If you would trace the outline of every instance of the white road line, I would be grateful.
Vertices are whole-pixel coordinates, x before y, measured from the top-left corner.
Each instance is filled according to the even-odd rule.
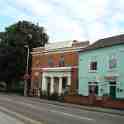
[[[52,110],[50,110],[50,112],[59,114],[71,117],[76,118],[82,120],[95,121],[95,119],[90,118],[76,115],[68,113],[58,111]]]
[[[9,124],[7,123],[12,124],[25,124],[23,121],[15,117],[13,117],[2,111],[0,111],[0,123],[3,124]]]
[[[0,110],[4,112],[6,112],[10,114],[15,116],[15,117],[19,118],[25,122],[27,123],[34,124],[44,124],[42,122],[34,120],[25,116],[23,116],[23,115],[13,111],[11,111],[8,109],[4,107],[1,107],[0,105]]]
[[[51,110],[44,109],[42,108],[42,110],[46,111],[46,110],[53,113],[53,112],[59,114],[64,115],[70,117],[76,118],[82,120],[94,121],[94,119],[86,117],[75,115],[67,113],[61,111]],[[38,109],[39,111],[39,107],[37,107],[33,105],[28,103],[22,102],[18,101],[20,102],[17,101],[13,101],[16,103],[20,104],[31,107],[31,108]],[[8,101],[12,101],[14,100],[7,98],[3,98]],[[40,109],[41,109],[41,108],[40,108]]]
[[[4,97],[2,98],[0,98],[0,99],[8,101],[12,101],[12,99]]]
[[[19,101],[14,101],[11,99],[7,98],[3,98],[4,100],[14,103],[26,106],[34,109],[39,110],[39,107],[35,106],[32,104]],[[45,111],[48,109],[40,108],[41,109]]]
[[[25,103],[27,101],[23,102],[19,101],[14,101],[16,103],[19,104],[25,105],[35,109],[38,109],[39,111],[39,107],[34,106],[33,104]],[[122,116],[118,115],[111,114],[109,113],[103,113],[105,112],[101,113],[106,116],[115,117],[124,118]],[[12,101],[13,102],[13,100],[10,98],[3,97],[2,99],[8,101]],[[55,105],[49,104],[49,105],[54,107],[58,107],[57,105]],[[48,109],[40,108],[41,109],[45,111]],[[55,113],[55,111],[53,110],[50,111]],[[61,106],[62,107],[59,106],[60,109],[61,108],[65,108]],[[80,117],[83,118],[81,116],[78,116],[79,119]],[[56,111],[56,113],[59,112],[61,111]],[[70,114],[67,116],[72,116]],[[83,111],[87,111],[89,110],[85,110]],[[65,112],[60,112],[63,113]],[[76,116],[78,115],[73,115]],[[66,114],[68,114],[67,112]]]
[[[104,113],[103,111],[103,115],[110,116],[111,117],[115,117],[113,118],[118,117],[124,119],[124,116],[111,114],[109,113]]]
[[[124,116],[119,115],[115,114],[108,113],[102,112],[101,111],[102,115],[113,117],[116,117],[124,119]],[[48,104],[52,107],[58,107],[57,105]],[[101,112],[93,111],[91,112],[95,113],[99,113]],[[60,108],[64,108],[66,107],[59,106],[59,109]],[[90,112],[89,110],[83,110],[82,108],[83,111]]]

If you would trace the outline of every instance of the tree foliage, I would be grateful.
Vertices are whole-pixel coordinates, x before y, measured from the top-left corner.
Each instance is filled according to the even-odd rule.
[[[8,45],[16,47],[14,46],[23,46],[27,44],[31,48],[40,46],[44,46],[46,42],[47,44],[48,40],[48,36],[45,32],[43,27],[39,27],[39,26],[26,21],[19,21],[19,22],[10,26],[6,28],[5,36],[6,34],[6,36],[4,40]]]
[[[0,80],[5,81],[10,81],[15,78],[18,79],[24,75],[26,66],[26,62],[27,50],[25,47],[25,45],[28,45],[31,53],[32,48],[36,47],[43,46],[48,42],[48,36],[45,31],[44,28],[27,21],[20,21],[6,28],[5,31],[0,33],[0,37],[2,40],[0,43]]]

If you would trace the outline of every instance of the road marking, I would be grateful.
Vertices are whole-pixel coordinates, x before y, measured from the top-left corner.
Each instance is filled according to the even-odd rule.
[[[117,116],[117,114],[107,113],[103,112],[91,111],[93,113],[98,113],[96,114],[102,113],[102,115],[113,117],[116,118],[114,117],[118,117],[124,119],[124,116],[118,114]],[[48,103],[49,105],[54,107],[58,107],[58,105],[53,105]],[[86,112],[90,112],[90,110],[88,110],[80,109],[84,112],[85,111]],[[59,108],[64,108],[65,110],[65,107],[59,106]],[[76,107],[75,109],[77,109]]]
[[[104,113],[103,111],[103,115],[110,116],[111,117],[115,117],[113,118],[118,117],[124,119],[124,116],[120,115],[117,115],[109,113]]]
[[[12,101],[12,99],[4,97],[3,96],[2,100],[11,101]],[[0,97],[0,99],[1,99],[1,98]]]
[[[39,109],[38,110],[40,109],[32,104],[28,103],[26,103],[26,100],[24,100],[25,102],[14,101],[14,103],[25,105],[35,109]],[[109,113],[104,113],[104,112],[101,114],[112,117],[117,117],[122,118],[124,117],[120,115],[116,115]],[[12,101],[13,102],[12,98],[8,98],[4,97],[1,99],[8,101]],[[47,104],[54,107],[58,107],[58,105],[54,105],[49,103]],[[41,109],[45,111],[48,109],[40,108]],[[64,108],[66,107],[59,106],[59,108]],[[89,111],[87,110],[82,110],[85,111]],[[81,116],[78,116],[79,119]],[[34,100],[33,102],[35,103]],[[53,111],[55,110],[50,110]],[[55,111],[58,112],[60,111]],[[29,101],[31,101],[30,99]],[[66,114],[68,114],[67,112]],[[70,116],[69,114],[68,116]],[[93,110],[93,112],[94,112],[94,111]],[[64,112],[63,111],[63,113],[64,113]],[[96,113],[96,112],[95,111],[95,113]],[[97,111],[97,113],[98,113],[98,112]],[[74,116],[75,116],[75,115],[74,114]],[[77,116],[77,115],[76,114],[76,116]]]
[[[13,115],[21,120],[22,120],[27,123],[27,122],[31,124],[44,124],[42,122],[34,120],[25,116],[23,116],[23,115],[13,111],[11,111],[8,109],[4,107],[1,107],[0,105],[0,110],[4,112],[6,112],[12,115]]]
[[[34,109],[39,110],[39,109],[39,107],[35,106],[32,104],[20,101],[15,101],[13,102],[13,100],[9,98],[2,98],[5,100],[10,102],[22,105],[29,107]],[[43,108],[40,108],[41,109],[45,111],[47,110]]]
[[[50,112],[54,113],[52,112],[59,114],[71,117],[76,118],[81,120],[85,120],[91,121],[95,120],[87,117],[84,117],[80,116],[67,113],[60,111],[53,110],[49,110],[49,112]],[[14,103],[16,103],[28,106],[32,108],[40,110],[39,109],[39,107],[37,107],[31,104],[23,102],[19,102],[17,101]],[[3,98],[6,99],[8,101],[14,101],[12,100],[7,98]],[[43,109],[42,107],[42,110],[46,111],[48,109]],[[40,107],[40,109],[41,109],[41,108]]]
[[[25,124],[23,121],[15,117],[13,117],[9,115],[7,115],[9,114],[2,111],[0,111],[0,123],[2,124],[6,124],[10,123],[11,124]]]
[[[59,114],[71,117],[76,118],[82,120],[95,121],[95,119],[90,118],[76,115],[68,113],[58,111],[52,110],[50,110],[50,112]]]

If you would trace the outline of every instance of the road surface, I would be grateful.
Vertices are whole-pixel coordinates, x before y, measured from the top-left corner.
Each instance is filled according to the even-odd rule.
[[[45,102],[45,103],[39,100],[33,99],[29,97],[25,97],[13,95],[8,95],[0,94],[0,111],[4,111],[5,113],[7,110],[8,115],[11,114],[14,116],[18,115],[30,119],[43,124],[124,124],[124,118],[123,116],[110,114],[100,112],[90,111],[85,110],[76,108],[69,107],[50,104]],[[2,124],[1,122],[0,124]]]
[[[14,117],[8,115],[3,112],[0,112],[0,124],[24,124],[24,122]]]

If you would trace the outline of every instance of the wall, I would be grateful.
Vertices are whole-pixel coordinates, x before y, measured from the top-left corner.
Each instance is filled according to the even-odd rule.
[[[52,58],[54,64],[53,67],[57,67],[59,65],[59,61],[62,55],[64,56],[65,60],[65,65],[68,66],[72,66],[77,65],[78,61],[77,58],[78,60],[78,56],[77,52],[68,52],[64,53],[58,53],[44,54],[40,54],[42,55],[36,54],[37,55],[33,56],[32,61],[32,68],[37,67],[49,67],[48,62],[49,57]]]
[[[124,109],[124,99],[123,101],[121,100],[115,100],[109,99],[103,100],[105,99],[99,100],[97,100],[94,96],[93,98],[89,96],[84,96],[72,95],[74,96],[70,95],[69,96],[65,96],[64,99],[65,102],[75,104],[82,105],[91,106],[95,106],[108,108],[121,109],[121,110]]]
[[[124,65],[124,45],[120,45],[116,46],[112,46],[112,47],[98,49],[90,51],[85,52],[81,52],[79,58],[79,94],[86,96],[88,96],[88,82],[94,81],[99,82],[99,86],[100,84],[98,95],[101,96],[105,93],[107,93],[109,92],[109,88],[108,85],[106,85],[102,86],[103,90],[102,92],[101,89],[101,84],[108,82],[103,78],[107,75],[114,74],[115,74],[119,75],[117,79],[117,81],[119,84],[116,89],[116,96],[118,98],[124,98]],[[112,55],[112,54],[116,56],[117,56],[118,61],[117,62],[117,68],[116,68],[112,70],[109,69],[109,56]],[[96,72],[90,72],[89,69],[89,65],[91,60],[96,60],[98,63],[98,68]],[[118,91],[117,92],[118,88],[123,90],[123,91],[119,92]]]

